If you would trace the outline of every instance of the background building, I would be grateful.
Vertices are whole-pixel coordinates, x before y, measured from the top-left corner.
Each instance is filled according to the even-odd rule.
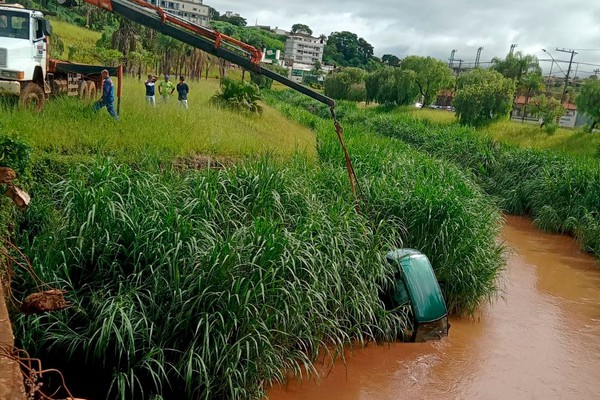
[[[146,0],[151,4],[159,6],[170,13],[171,13],[189,21],[204,26],[209,26],[210,18],[210,6],[204,5],[202,0]]]
[[[287,62],[300,63],[302,64],[313,65],[317,62],[321,63],[322,61],[325,42],[325,38],[318,38],[302,33],[289,33],[285,45],[284,57]]]

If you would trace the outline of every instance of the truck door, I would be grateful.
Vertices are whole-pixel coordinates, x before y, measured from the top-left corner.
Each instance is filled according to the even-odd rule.
[[[32,18],[32,24],[34,51],[34,56],[35,60],[39,63],[42,68],[44,78],[46,77],[47,69],[48,46],[47,44],[45,30],[45,20],[42,18]]]

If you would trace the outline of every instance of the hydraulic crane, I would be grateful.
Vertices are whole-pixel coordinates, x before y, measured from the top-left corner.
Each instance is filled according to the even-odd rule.
[[[297,83],[274,72],[260,66],[262,55],[261,51],[250,45],[211,29],[192,23],[167,12],[157,6],[142,0],[83,0],[87,3],[97,7],[122,16],[199,49],[237,65],[245,69],[268,77],[331,107],[335,106],[334,100]],[[57,0],[60,5],[71,7],[77,5],[74,0]]]
[[[348,152],[343,139],[343,130],[336,117],[334,100],[322,94],[312,90],[261,66],[260,62],[262,57],[261,51],[250,45],[216,31],[187,21],[165,11],[160,7],[143,0],[84,0],[85,2],[94,6],[122,16],[215,56],[224,59],[245,69],[268,77],[290,88],[306,95],[330,107],[331,113],[338,138],[343,151],[351,187],[356,203],[357,210],[359,210],[359,203],[356,188],[356,175]],[[58,4],[68,7],[77,6],[76,0],[57,0]]]

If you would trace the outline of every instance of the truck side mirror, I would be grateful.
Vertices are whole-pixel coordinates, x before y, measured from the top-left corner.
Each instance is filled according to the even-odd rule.
[[[46,20],[44,20],[44,34],[47,36],[51,36],[52,34],[52,30],[51,26],[50,21]]]

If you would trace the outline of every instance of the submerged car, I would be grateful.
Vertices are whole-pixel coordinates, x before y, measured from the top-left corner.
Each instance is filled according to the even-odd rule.
[[[414,249],[397,249],[389,252],[386,256],[387,261],[397,269],[395,273],[395,288],[388,294],[386,303],[395,308],[402,306],[409,306],[411,311],[413,327],[408,337],[412,342],[422,342],[440,339],[448,335],[449,325],[447,307],[438,282],[430,262],[425,255]]]

